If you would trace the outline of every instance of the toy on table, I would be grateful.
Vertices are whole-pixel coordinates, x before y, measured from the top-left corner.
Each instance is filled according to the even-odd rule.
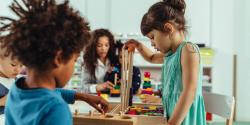
[[[152,95],[153,93],[153,91],[150,78],[151,75],[150,72],[145,72],[144,75],[144,80],[142,92],[141,94],[147,94]]]
[[[133,64],[133,57],[134,53],[133,49],[130,48],[130,49],[123,48],[122,51],[122,63],[121,84],[121,106],[120,111],[123,113],[125,113],[125,111],[128,107],[132,105],[132,99],[133,95],[132,90],[132,82]]]
[[[101,97],[107,101],[108,101],[109,97],[108,94],[100,94]]]
[[[119,69],[116,67],[114,67],[113,72],[115,73],[114,82],[114,89],[110,90],[110,96],[113,97],[120,97],[120,83],[118,81],[118,77]]]
[[[158,106],[134,106],[130,107],[126,113],[126,114],[131,115],[138,115],[153,116],[163,116],[163,108]]]

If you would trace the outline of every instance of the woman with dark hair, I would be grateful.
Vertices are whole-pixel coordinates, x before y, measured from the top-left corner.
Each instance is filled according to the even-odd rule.
[[[117,62],[117,59],[115,55],[115,46],[114,37],[110,31],[106,29],[97,29],[93,31],[92,36],[91,43],[86,49],[84,53],[83,59],[84,59],[83,65],[82,76],[82,82],[84,91],[90,93],[97,93],[97,91],[105,91],[109,89],[113,89],[113,84],[109,81],[104,82],[104,77],[106,73],[106,72],[111,71],[111,67]]]

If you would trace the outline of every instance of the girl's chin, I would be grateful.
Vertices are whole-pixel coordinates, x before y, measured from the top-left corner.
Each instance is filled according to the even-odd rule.
[[[167,49],[160,49],[157,51],[159,51],[164,54],[168,53],[170,49],[165,50]]]
[[[106,58],[108,56],[106,55],[101,55],[100,58]]]

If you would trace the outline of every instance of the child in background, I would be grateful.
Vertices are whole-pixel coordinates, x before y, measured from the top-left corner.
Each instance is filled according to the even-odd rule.
[[[121,73],[122,53],[121,55],[122,49],[124,45],[124,44],[120,42],[122,41],[117,41],[116,44],[116,49],[118,53],[119,63],[116,64],[113,69],[114,69],[113,71],[109,72],[107,72],[104,78],[104,81],[111,81],[109,82],[114,83],[115,74],[117,73],[117,81],[120,82],[121,80]],[[132,88],[133,94],[137,94],[139,87],[140,89],[141,82],[141,78],[140,69],[138,67],[134,66],[133,67],[132,85]]]
[[[164,0],[159,2],[158,2],[151,6],[146,14],[142,17],[141,28],[142,34],[146,36],[150,39],[152,44],[161,53],[154,53],[144,45],[137,41],[133,40],[128,41],[126,44],[127,47],[135,47],[146,60],[152,63],[163,63],[162,74],[162,101],[164,109],[164,115],[167,119],[167,125],[205,125],[206,123],[205,117],[204,100],[202,94],[202,68],[200,58],[199,48],[195,44],[185,41],[185,33],[186,29],[185,20],[184,14],[186,5],[184,0]]]
[[[22,64],[18,61],[16,59],[12,59],[9,53],[5,49],[1,47],[1,41],[0,44],[0,115],[4,113],[5,104],[7,95],[9,91],[10,87],[14,82],[17,75],[21,71],[22,67]]]
[[[8,34],[1,34],[1,39],[4,38],[3,47],[7,49],[11,56],[11,58],[16,58],[27,67],[27,77],[18,78],[13,85],[9,94],[8,95],[5,109],[6,121],[5,125],[37,125],[41,124],[52,125],[58,124],[63,125],[72,125],[72,117],[68,106],[65,102],[72,103],[76,99],[84,100],[101,112],[106,112],[108,106],[106,101],[100,97],[84,94],[80,94],[70,91],[56,88],[63,88],[72,75],[74,68],[74,64],[83,48],[86,44],[87,46],[90,36],[88,23],[75,11],[69,6],[67,1],[60,4],[56,4],[55,0],[35,0],[37,1],[24,0],[23,3],[14,2],[10,7],[19,18],[17,20],[6,17],[0,17],[1,21],[5,22],[6,20],[10,21],[10,25],[1,22],[0,33],[8,30]]]

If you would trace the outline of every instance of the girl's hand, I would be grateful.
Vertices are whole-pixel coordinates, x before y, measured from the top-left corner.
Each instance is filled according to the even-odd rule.
[[[133,39],[131,39],[127,41],[124,46],[126,49],[127,47],[129,51],[134,51],[135,47],[141,55],[142,55],[145,60],[151,63],[158,64],[162,64],[164,59],[164,55],[166,54],[159,52],[153,52],[152,50],[141,43],[140,42]]]
[[[113,84],[109,81],[99,84],[97,84],[96,89],[97,91],[101,91],[107,89],[112,89],[110,90],[114,89],[114,84]]]
[[[138,47],[140,44],[141,43],[136,40],[132,39],[131,39],[127,41],[124,46],[126,48],[130,48],[128,49],[134,50],[135,48],[139,48]]]

